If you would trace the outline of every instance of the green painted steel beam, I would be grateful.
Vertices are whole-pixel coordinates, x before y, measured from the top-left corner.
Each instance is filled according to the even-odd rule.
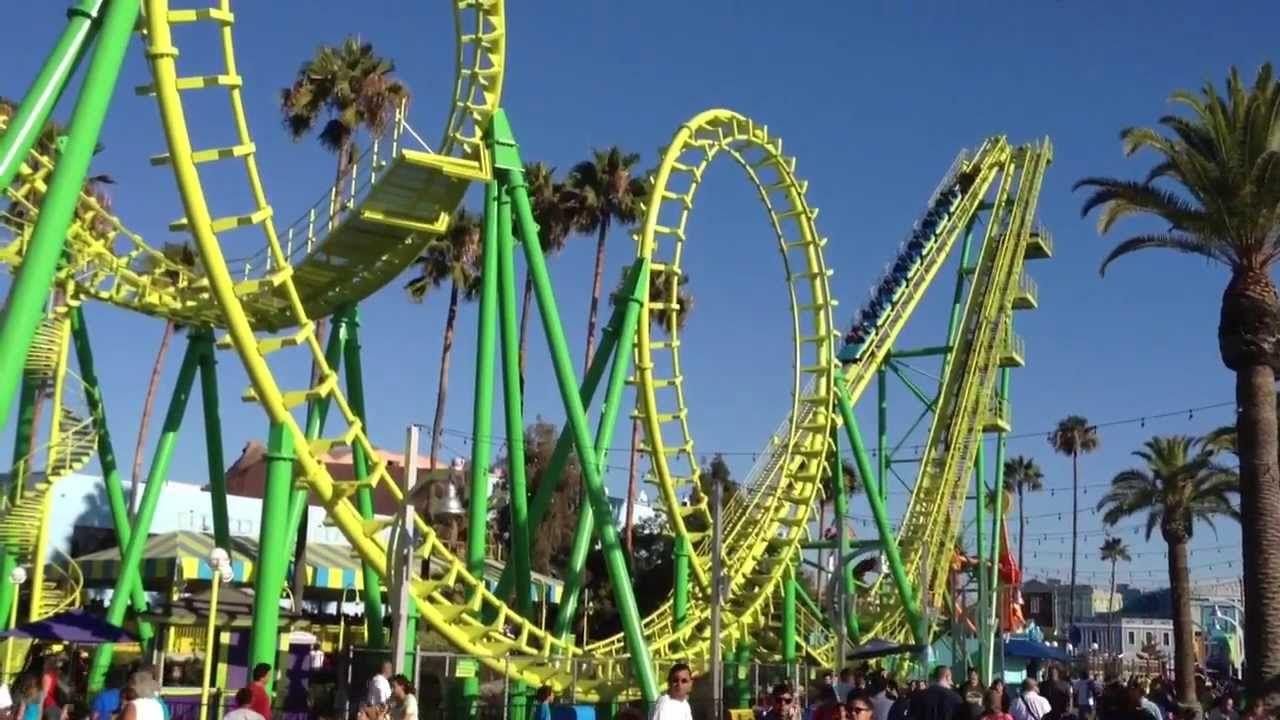
[[[978,598],[975,622],[980,649],[987,643],[983,640],[989,635],[987,608],[989,600],[988,575],[985,570],[988,560],[985,539],[985,503],[987,491],[985,472],[986,468],[984,443],[979,442],[976,451],[973,472],[975,491],[973,499],[975,511],[974,520],[975,543],[978,558],[977,585]],[[978,668],[980,679],[985,685],[990,683],[990,671],[986,654],[980,654]]]
[[[358,313],[355,307],[350,307],[343,315],[348,319],[343,323],[346,333],[343,343],[343,359],[346,367],[347,387],[347,397],[350,408],[367,432],[369,427],[364,396],[361,351],[358,329]],[[386,633],[383,625],[384,611],[381,580],[375,568],[362,561],[363,595],[365,618],[366,643],[369,647],[381,648],[386,646]],[[356,481],[364,481],[369,477],[371,459],[366,454],[362,445],[356,444],[352,453],[354,474]],[[369,486],[362,484],[356,492],[357,507],[362,519],[369,520],[374,517],[373,493]]]
[[[868,487],[866,495],[870,503],[877,529],[884,546],[884,551],[899,598],[902,603],[915,640],[918,644],[926,644],[928,639],[917,591],[908,579],[896,538],[888,514],[882,491],[877,487]],[[838,387],[836,396],[837,404],[858,469],[865,482],[870,482],[878,485],[878,478],[873,475],[869,458],[848,396],[842,387]]]
[[[262,662],[277,670],[277,653],[279,649],[279,604],[285,584],[288,557],[286,553],[288,538],[285,528],[293,482],[293,464],[295,459],[292,436],[284,424],[272,423],[269,430],[267,449],[267,468],[260,523],[259,543],[260,553],[255,566],[254,587],[253,620],[249,641],[248,664],[251,668]],[[276,673],[272,672],[267,681],[267,690],[271,693]]]
[[[0,428],[9,416],[14,395],[20,383],[28,349],[43,315],[44,308],[65,243],[67,232],[74,215],[110,100],[114,92],[123,58],[139,13],[139,0],[115,0],[106,9],[99,38],[69,124],[69,139],[56,164],[22,263],[10,288],[8,297],[0,314]]]
[[[855,552],[870,549],[881,547],[882,544],[880,540],[847,540],[847,547],[851,552]],[[823,541],[808,541],[802,542],[800,547],[805,550],[824,549],[835,549],[836,545],[836,540],[825,540]]]
[[[673,616],[673,625],[678,629],[683,628],[688,621],[690,594],[690,551],[688,538],[684,536],[678,536],[675,540],[673,550],[674,559]]]
[[[287,555],[292,561],[293,593],[295,602],[300,608],[306,584],[305,574],[309,511],[308,504],[309,491],[305,485],[296,485],[291,491],[286,525],[288,540]],[[344,307],[335,313],[326,345],[325,356],[326,364],[332,372],[338,373],[341,369],[347,331],[346,324],[352,311],[351,307]],[[316,440],[323,432],[328,411],[331,405],[331,395],[326,395],[308,402],[304,429],[304,436],[308,442]]]
[[[890,361],[886,359],[877,370],[877,470],[882,501],[887,502],[887,494],[889,466],[892,458],[888,448],[888,395],[885,366]]]
[[[933,398],[928,397],[921,388],[912,381],[902,370],[901,366],[895,362],[887,362],[886,364],[889,369],[903,384],[929,411],[933,411],[936,406]]]
[[[99,464],[103,474],[103,481],[118,545],[122,552],[127,547],[132,531],[119,465],[110,436],[100,382],[97,376],[88,329],[81,306],[75,306],[70,311],[71,337],[86,401],[94,423]],[[135,583],[130,592],[130,599],[134,612],[140,614],[148,608],[148,602],[142,587]],[[154,630],[150,622],[138,620],[138,633],[141,640],[147,644],[154,636]]]
[[[603,474],[609,447],[621,405],[621,399],[630,365],[633,343],[640,310],[648,296],[649,263],[647,259],[638,259],[629,270],[624,281],[625,295],[624,312],[616,350],[613,355],[610,375],[603,406],[596,430],[594,452],[598,460],[598,472]],[[583,583],[583,571],[592,542],[595,512],[591,505],[584,503],[580,511],[564,577],[562,596],[553,627],[552,633],[563,640],[568,638]],[[606,514],[604,524],[609,524],[610,516]]]
[[[9,630],[9,623],[12,606],[17,600],[16,585],[10,581],[10,575],[17,566],[16,556],[6,547],[0,547],[0,629]],[[8,683],[10,678],[0,678],[3,682]]]
[[[189,339],[152,461],[132,530],[120,562],[121,575],[117,578],[106,618],[111,625],[122,627],[133,586],[142,586],[140,574],[143,552],[158,502],[167,480],[170,465],[198,366],[199,345]],[[113,645],[101,645],[93,658],[89,676],[90,691],[101,690],[112,657]]]
[[[42,133],[55,106],[61,97],[69,78],[76,71],[85,50],[92,42],[98,27],[97,22],[104,0],[81,0],[68,9],[66,26],[14,114],[9,120],[7,130],[0,137],[0,193],[9,187],[26,157]]]
[[[215,546],[230,550],[230,537],[226,482],[226,468],[224,460],[221,422],[216,367],[217,363],[212,330],[205,328],[190,331],[197,335],[202,351],[199,360],[199,366],[205,437],[206,460],[210,491]]]
[[[28,457],[32,451],[32,442],[36,408],[39,389],[38,384],[24,376],[21,384],[13,450],[13,457],[7,494],[10,503],[18,502],[28,474]]]
[[[933,346],[904,350],[894,350],[888,353],[887,359],[906,359],[939,356],[949,354],[953,348],[949,342],[947,345]]]
[[[484,578],[488,517],[488,469],[493,450],[492,423],[498,293],[498,245],[500,241],[497,219],[500,190],[497,180],[491,180],[485,184],[483,241],[481,256],[482,267],[473,402],[472,447],[466,566],[470,574],[477,578]],[[469,677],[460,685],[461,701],[464,715],[470,715],[479,697],[479,678]],[[528,588],[516,588],[523,593]]]
[[[571,429],[566,423],[562,428],[542,479],[529,505],[529,522],[531,535],[536,536],[552,500],[563,479],[564,471],[573,448],[573,438]],[[615,306],[604,329],[602,339],[580,388],[579,395],[584,406],[590,406],[617,344],[618,331],[627,305],[623,303]],[[514,579],[514,567],[505,564],[493,594],[504,601],[510,597]],[[496,616],[496,609],[487,605],[483,621],[490,624]]]
[[[797,660],[797,585],[794,566],[788,566],[784,580],[784,590],[782,620],[782,649],[783,663],[788,667],[788,677]]]
[[[486,183],[481,280],[475,371],[468,537],[466,558],[467,570],[475,577],[482,579],[485,567],[488,518],[489,465],[493,449],[492,422],[498,303],[498,270],[500,234],[497,220],[500,191],[497,180]]]
[[[526,473],[522,392],[519,363],[518,302],[510,196],[504,192],[499,196],[498,213],[498,242],[499,326],[501,341],[501,371],[506,425],[511,538],[510,557],[515,569],[516,609],[526,619],[532,619],[532,600],[528,589],[532,586],[530,529],[528,513],[528,489]],[[524,684],[519,682],[515,695],[523,697]],[[523,713],[523,703],[519,703],[518,713]]]
[[[490,132],[495,164],[512,194],[529,272],[547,340],[558,387],[573,431],[575,445],[581,458],[584,483],[594,513],[603,518],[610,518],[610,509],[584,408],[579,396],[577,383],[544,257],[534,229],[536,225],[527,193],[517,147],[504,111],[500,109],[492,117]],[[657,702],[658,688],[650,651],[645,639],[641,620],[617,528],[610,522],[600,522],[598,533],[625,640],[640,694],[647,703]]]

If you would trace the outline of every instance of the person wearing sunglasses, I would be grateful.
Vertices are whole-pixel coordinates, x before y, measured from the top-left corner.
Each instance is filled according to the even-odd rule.
[[[864,694],[859,694],[855,693],[849,697],[846,707],[846,711],[845,715],[848,720],[871,720],[874,716],[874,707],[869,697]]]
[[[688,698],[692,688],[692,674],[689,666],[684,663],[676,663],[671,668],[668,674],[668,691],[660,696],[655,706],[651,720],[692,720],[692,714]]]
[[[780,683],[774,686],[771,696],[771,708],[763,715],[762,720],[799,720],[799,706],[795,699],[791,686],[785,683]]]

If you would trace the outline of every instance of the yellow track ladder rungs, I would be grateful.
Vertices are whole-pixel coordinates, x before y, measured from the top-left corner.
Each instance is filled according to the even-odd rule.
[[[213,87],[240,88],[243,83],[242,77],[238,75],[221,74],[217,75],[195,76],[177,78],[176,83],[177,89],[181,91],[201,89]],[[150,84],[136,87],[135,94],[146,96],[155,94],[155,86]]]
[[[247,214],[223,217],[212,220],[210,224],[211,229],[215,234],[241,227],[245,227],[259,224],[272,216],[272,209],[268,206]],[[177,232],[189,230],[189,222],[186,217],[169,223],[169,230]]]
[[[259,353],[265,356],[284,348],[296,347],[305,343],[310,337],[314,330],[314,322],[308,320],[293,333],[281,336],[265,338],[258,341],[257,346]]]
[[[251,142],[232,146],[193,151],[190,156],[193,163],[198,164],[225,159],[245,157],[256,152],[256,145]],[[167,165],[171,160],[171,156],[167,153],[150,156],[150,163],[154,166]]]
[[[166,16],[168,23],[173,24],[191,23],[201,21],[213,21],[223,25],[229,25],[234,23],[234,12],[217,8],[205,8],[203,9],[177,9],[168,11]]]

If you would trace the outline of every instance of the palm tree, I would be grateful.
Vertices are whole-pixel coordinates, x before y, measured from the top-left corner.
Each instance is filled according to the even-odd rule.
[[[1098,447],[1098,436],[1095,428],[1082,416],[1071,415],[1058,422],[1057,428],[1048,436],[1049,445],[1059,454],[1070,456],[1072,461],[1072,545],[1069,599],[1068,606],[1068,630],[1073,626],[1076,600],[1077,557],[1078,553],[1078,459],[1079,455],[1093,452]]]
[[[348,36],[340,46],[320,45],[310,60],[303,63],[290,86],[280,90],[280,107],[284,128],[295,142],[308,135],[323,115],[328,117],[317,136],[322,147],[336,154],[335,188],[340,188],[343,180],[354,167],[357,159],[356,137],[362,128],[374,137],[380,135],[395,116],[396,109],[408,101],[409,91],[401,81],[393,77],[395,66],[393,62],[378,55],[371,44]],[[325,345],[326,318],[315,318],[315,332],[320,345]],[[312,385],[318,382],[318,365],[312,364]],[[340,208],[333,204],[329,213],[336,214]]]
[[[1123,471],[1112,479],[1110,489],[1098,503],[1097,508],[1104,511],[1103,522],[1110,527],[1131,516],[1146,513],[1146,537],[1158,526],[1166,543],[1175,635],[1175,682],[1179,701],[1185,706],[1197,706],[1194,666],[1194,630],[1191,616],[1187,548],[1197,519],[1212,526],[1216,515],[1239,520],[1241,514],[1230,498],[1240,491],[1240,480],[1234,471],[1216,463],[1214,450],[1202,440],[1184,436],[1154,437],[1133,453],[1146,466]]]
[[[566,184],[577,193],[577,209],[574,215],[575,230],[585,234],[595,233],[597,238],[592,291],[588,320],[584,372],[590,364],[594,351],[599,301],[602,290],[606,236],[613,221],[629,226],[638,221],[647,189],[643,181],[633,176],[635,166],[640,160],[639,154],[627,153],[614,146],[606,150],[594,150],[592,159],[577,163],[570,171]]]
[[[1280,252],[1280,175],[1274,171],[1280,146],[1280,86],[1269,63],[1261,67],[1251,88],[1232,67],[1223,96],[1208,82],[1198,94],[1180,89],[1170,98],[1191,112],[1187,115],[1166,115],[1158,120],[1159,128],[1128,128],[1121,135],[1126,155],[1145,149],[1156,152],[1157,162],[1141,182],[1107,178],[1085,178],[1075,185],[1093,189],[1081,212],[1102,208],[1098,231],[1106,234],[1120,218],[1130,215],[1153,215],[1166,230],[1136,235],[1115,246],[1103,261],[1102,272],[1115,259],[1147,248],[1163,248],[1199,256],[1226,266],[1230,274],[1222,299],[1217,341],[1224,365],[1236,374],[1242,507],[1248,509],[1243,518],[1242,547],[1244,572],[1246,684],[1249,694],[1274,709],[1280,701],[1280,566],[1280,464],[1277,435],[1274,359],[1280,349],[1280,300],[1269,272]]]
[[[158,392],[159,383],[172,339],[182,327],[169,318],[165,324],[161,339],[153,363],[143,403],[133,457],[129,501],[129,510],[132,515],[137,513],[140,497],[140,487],[142,480],[142,468],[149,426]],[[164,259],[186,268],[188,272],[200,273],[198,255],[190,245],[182,243],[165,243],[160,251]],[[142,271],[166,282],[175,283],[181,278],[177,270],[161,270],[159,261],[151,256],[145,256]]]
[[[378,55],[371,44],[348,36],[340,46],[320,45],[311,59],[302,64],[292,85],[280,90],[280,107],[285,128],[293,140],[299,140],[311,132],[322,115],[328,118],[317,137],[321,145],[337,155],[337,180],[341,180],[356,161],[355,137],[362,128],[374,136],[381,134],[394,117],[396,109],[409,98],[409,92],[402,82],[391,75],[395,72],[395,63]]]
[[[1034,459],[1019,455],[1006,460],[1004,466],[1004,474],[1005,482],[1011,485],[1017,496],[1018,505],[1019,523],[1018,566],[1024,569],[1024,545],[1025,527],[1024,492],[1040,492],[1043,488],[1043,473]]]
[[[1117,611],[1115,606],[1116,570],[1118,562],[1123,561],[1127,562],[1131,560],[1128,549],[1121,538],[1114,537],[1107,537],[1099,549],[1100,553],[1099,558],[1105,562],[1110,562],[1111,568],[1106,638],[1106,646],[1109,650],[1113,646],[1112,637],[1112,622]]]
[[[558,253],[563,249],[574,224],[574,213],[576,209],[576,194],[554,178],[555,168],[541,162],[524,163],[524,175],[533,215],[538,227],[539,242],[544,255],[549,257]],[[522,389],[525,376],[528,321],[532,292],[531,275],[526,271],[523,293],[519,334],[519,367]]]
[[[667,269],[658,269],[650,274],[648,289],[648,304],[669,308],[659,312],[651,312],[650,317],[651,324],[668,335],[683,329],[693,308],[694,302],[693,296],[687,291],[688,275],[675,276]],[[633,418],[628,471],[628,492],[625,525],[625,544],[629,555],[633,552],[634,510],[638,492],[638,461],[640,434],[641,430],[638,418]],[[612,304],[623,302],[622,291],[627,274],[625,270],[617,288],[610,298]]]
[[[420,268],[418,274],[404,286],[414,302],[421,302],[431,290],[448,283],[450,292],[442,345],[436,402],[431,433],[430,457],[433,463],[438,457],[448,385],[449,368],[459,304],[463,300],[472,300],[478,295],[480,270],[478,265],[483,227],[483,218],[460,207],[454,214],[448,230],[443,237],[430,243],[414,262]]]

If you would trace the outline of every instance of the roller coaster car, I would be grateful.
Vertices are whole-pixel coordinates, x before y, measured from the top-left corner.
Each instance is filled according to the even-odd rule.
[[[861,339],[856,341],[852,341],[846,338],[846,344],[842,347],[837,355],[838,360],[842,363],[847,364],[852,363],[856,361],[863,346],[865,340]]]

